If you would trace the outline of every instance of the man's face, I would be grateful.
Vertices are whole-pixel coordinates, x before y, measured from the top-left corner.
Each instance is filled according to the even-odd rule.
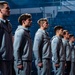
[[[63,36],[63,29],[60,29],[59,31],[59,35],[62,36]]]
[[[0,9],[0,13],[2,14],[4,18],[9,16],[10,14],[10,8],[8,4],[4,4],[4,7]]]
[[[69,34],[70,33],[66,32],[65,36],[68,40],[69,38]]]
[[[47,21],[44,21],[43,25],[41,26],[45,29],[47,29],[49,25]]]
[[[32,22],[32,19],[31,18],[27,18],[29,19],[25,20],[25,23],[26,27],[30,27]]]

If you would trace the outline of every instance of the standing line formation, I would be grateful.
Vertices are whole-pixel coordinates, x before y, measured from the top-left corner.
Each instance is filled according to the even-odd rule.
[[[75,68],[74,70],[75,64],[75,44],[74,46],[75,41],[75,37],[72,33],[71,35],[68,30],[66,30],[60,25],[55,26],[54,29],[55,34],[51,39],[49,33],[47,30],[49,26],[49,23],[47,18],[40,18],[37,22],[39,26],[39,29],[36,31],[33,43],[32,44],[32,39],[31,37],[29,28],[31,27],[32,21],[32,15],[28,13],[21,14],[18,19],[19,24],[15,32],[14,37],[12,35],[12,26],[10,22],[9,23],[8,18],[10,15],[10,7],[8,3],[9,2],[4,1],[0,1],[0,75],[31,75],[32,66],[32,62],[33,58],[32,55],[34,55],[35,60],[35,64],[37,71],[37,75],[51,75],[51,66],[53,67],[54,75],[75,75]],[[52,61],[52,65],[51,63]]]

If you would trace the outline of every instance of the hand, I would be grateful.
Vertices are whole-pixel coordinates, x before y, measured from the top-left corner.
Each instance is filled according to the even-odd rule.
[[[65,64],[65,68],[67,66],[66,62]]]
[[[59,67],[59,64],[55,64],[55,67]]]
[[[41,67],[44,65],[42,63],[38,63],[38,66]]]
[[[23,67],[23,65],[18,65],[17,67],[18,69],[22,69]]]

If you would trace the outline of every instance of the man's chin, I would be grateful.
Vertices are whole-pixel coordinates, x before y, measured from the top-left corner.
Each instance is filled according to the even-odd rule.
[[[29,26],[25,26],[29,28],[30,27],[32,26],[30,24]]]
[[[4,17],[9,17],[11,15],[7,15]]]
[[[7,17],[11,16],[9,15],[5,16]]]

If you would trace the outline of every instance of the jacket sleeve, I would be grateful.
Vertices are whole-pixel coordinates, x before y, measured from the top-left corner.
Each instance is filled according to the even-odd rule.
[[[14,52],[14,56],[17,60],[17,65],[23,64],[22,63],[22,51],[23,51],[21,47],[22,47],[23,42],[23,38],[24,30],[20,30],[16,32],[14,38],[14,46],[13,44]]]
[[[35,36],[34,40],[33,49],[34,54],[35,58],[36,59],[38,63],[42,62],[42,47],[41,49],[42,41],[42,36],[43,38],[42,33],[37,33]]]
[[[51,44],[52,54],[53,62],[54,60],[55,64],[58,64],[59,63],[58,50],[59,44],[58,46],[59,40],[55,38],[51,41]]]

